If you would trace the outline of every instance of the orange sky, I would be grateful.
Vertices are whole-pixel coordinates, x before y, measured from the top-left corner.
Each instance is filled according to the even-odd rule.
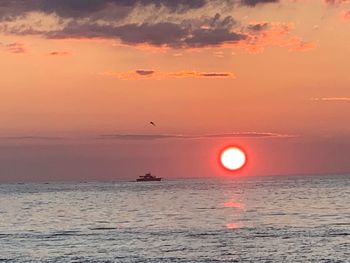
[[[252,158],[256,159],[247,174],[331,173],[350,171],[350,167],[340,153],[348,156],[350,124],[347,120],[350,110],[349,72],[350,38],[350,3],[346,1],[264,1],[255,0],[217,1],[131,1],[126,4],[122,1],[114,0],[68,2],[30,0],[23,4],[16,1],[0,4],[0,99],[1,139],[0,164],[3,168],[1,180],[17,180],[73,179],[77,178],[104,179],[129,178],[148,169],[173,177],[212,175],[219,173],[209,162],[219,146],[238,142],[252,151]],[[155,147],[153,166],[147,169],[150,153],[143,149]],[[87,156],[91,159],[95,174],[83,170]],[[161,138],[162,135],[180,135],[196,137],[194,138]],[[70,170],[80,174],[60,178],[64,166],[66,175]],[[188,163],[182,155],[192,156],[194,163]],[[41,176],[37,174],[39,165],[44,167]],[[215,134],[213,138],[197,138],[209,134]],[[149,125],[151,120],[157,123],[156,128]],[[122,135],[131,135],[135,136],[126,140]],[[153,141],[145,135],[156,136]],[[44,157],[36,152],[45,151]],[[339,144],[340,151],[333,150]],[[242,139],[244,133],[250,134]],[[103,135],[110,135],[107,140]]]

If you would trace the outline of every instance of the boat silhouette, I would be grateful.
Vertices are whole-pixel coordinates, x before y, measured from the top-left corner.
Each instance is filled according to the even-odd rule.
[[[136,179],[137,182],[152,181],[161,181],[162,178],[154,176],[150,173],[147,173],[143,176],[138,176],[140,177]]]

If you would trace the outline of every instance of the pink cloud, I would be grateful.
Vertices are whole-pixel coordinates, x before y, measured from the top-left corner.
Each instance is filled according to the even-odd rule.
[[[341,14],[341,18],[346,21],[350,21],[350,10],[346,11],[345,11]]]
[[[266,47],[273,46],[284,47],[291,51],[304,51],[312,49],[316,47],[316,43],[309,41],[305,41],[300,38],[295,36],[291,36],[291,32],[294,28],[294,23],[264,22],[260,22],[256,23],[252,23],[247,27],[252,29],[249,36],[246,41],[242,41],[236,46],[243,48],[247,50],[251,53],[259,53],[263,51]]]

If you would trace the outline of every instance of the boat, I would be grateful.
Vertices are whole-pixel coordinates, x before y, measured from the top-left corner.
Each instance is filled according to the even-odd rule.
[[[138,176],[140,177],[135,180],[138,182],[153,181],[161,181],[162,178],[154,176],[150,173],[147,173],[143,176]]]

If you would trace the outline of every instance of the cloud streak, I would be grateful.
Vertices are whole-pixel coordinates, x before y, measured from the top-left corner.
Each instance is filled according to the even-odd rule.
[[[154,74],[156,72],[153,70],[136,70],[135,73],[141,76],[149,76]]]
[[[341,4],[350,2],[349,0],[324,0],[324,4],[325,3],[328,5],[339,5]]]
[[[322,97],[320,98],[313,98],[309,99],[312,101],[319,102],[350,102],[350,97]]]
[[[22,54],[27,52],[27,50],[24,45],[25,44],[15,42],[11,43],[1,43],[0,41],[0,47],[2,47],[5,51],[16,54]]]
[[[149,70],[139,69],[140,70],[121,72],[106,72],[101,74],[103,75],[112,76],[124,80],[131,80],[154,79],[177,78],[212,78],[216,79],[221,78],[229,78],[234,79],[235,77],[234,73],[230,72],[211,72],[189,71],[178,71],[170,72],[153,70]]]
[[[101,138],[106,139],[131,140],[151,140],[174,139],[202,139],[235,138],[288,138],[296,136],[275,133],[271,133],[247,132],[240,132],[236,133],[228,133],[216,134],[194,135],[172,134],[119,134],[101,135]]]
[[[22,141],[37,141],[35,140],[42,141],[40,140],[47,141],[60,141],[68,138],[63,137],[53,136],[42,136],[28,135],[24,135],[22,136],[4,136],[0,137],[0,140],[10,140],[17,141],[15,140]]]
[[[53,52],[49,52],[48,55],[53,56],[64,56],[71,55],[71,54],[70,52],[62,51],[51,51]]]

